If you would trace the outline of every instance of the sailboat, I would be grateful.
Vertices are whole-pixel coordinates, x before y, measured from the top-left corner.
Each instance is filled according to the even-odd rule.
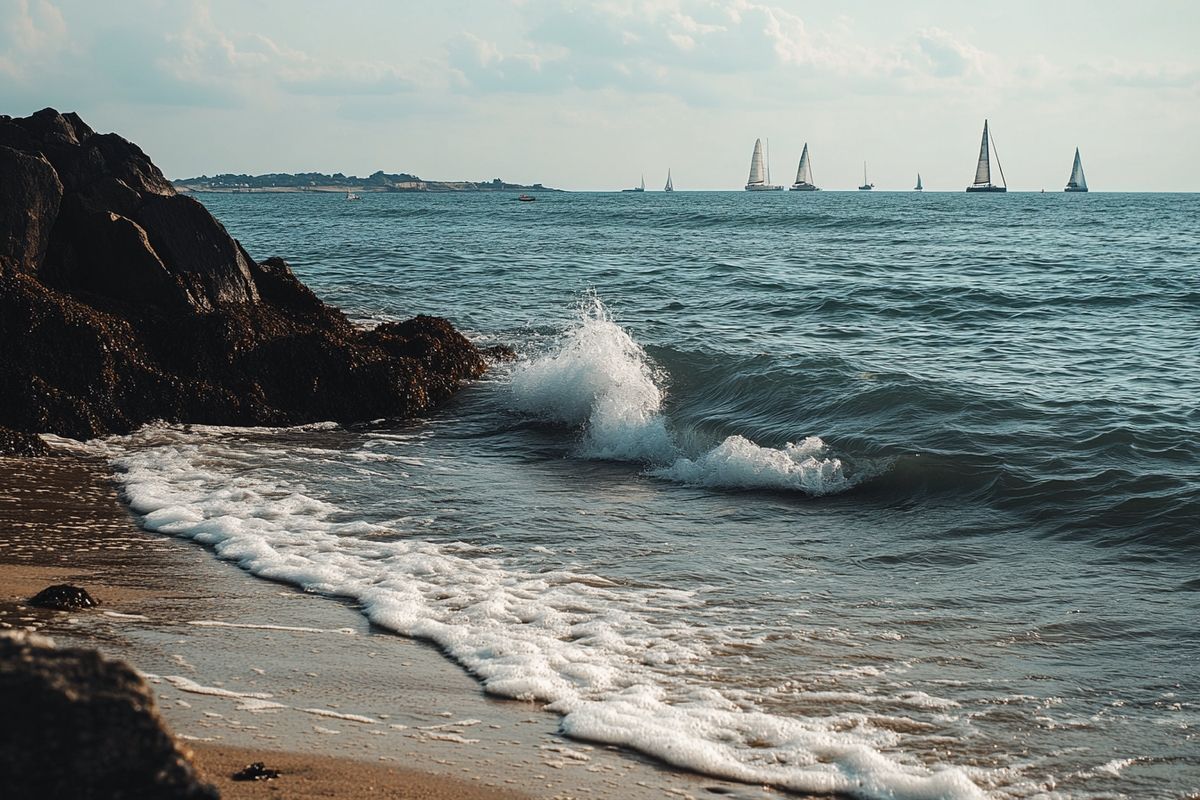
[[[669,167],[667,180],[664,189],[665,192],[673,192],[674,188],[671,175],[671,171]]]
[[[923,191],[923,186],[920,174],[918,172],[916,186],[914,187],[914,191]]]
[[[1081,163],[1079,149],[1076,148],[1072,171],[1068,182],[1064,190],[1066,192],[1088,192],[1088,188]]]
[[[820,189],[814,185],[812,175],[811,164],[809,158],[808,145],[805,143],[800,160],[795,183],[790,188],[791,191],[817,191]]]
[[[997,164],[1000,169],[1000,174],[1003,185],[996,185],[991,182],[990,159],[989,150],[995,150],[993,143],[989,149],[989,135],[988,122],[985,118],[980,153],[975,176],[974,183],[966,188],[966,192],[979,192],[1002,193],[1007,191],[1003,171],[998,158],[998,151],[996,155]]]
[[[645,188],[644,173],[641,178],[640,186],[621,190],[623,192],[644,192]]]
[[[783,190],[783,186],[770,184],[769,169],[769,162],[765,162],[762,139],[756,139],[747,183],[745,187],[745,191],[772,191]]]
[[[867,164],[864,160],[864,183],[857,188],[864,191],[873,190],[876,186],[872,183],[870,183],[867,177]]]

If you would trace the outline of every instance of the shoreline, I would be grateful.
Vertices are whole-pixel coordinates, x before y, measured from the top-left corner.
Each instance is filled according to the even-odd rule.
[[[293,797],[533,798],[645,798],[702,796],[713,792],[739,798],[779,796],[771,790],[678,771],[622,749],[567,739],[558,732],[557,717],[535,704],[486,696],[476,681],[432,646],[374,628],[351,604],[252,576],[195,544],[143,531],[121,500],[104,461],[71,454],[0,460],[0,627],[36,630],[64,646],[86,646],[131,663],[150,683],[164,718],[181,745],[193,750],[203,776],[230,798],[261,796],[261,784],[231,782],[231,764],[262,761],[286,775],[266,784]],[[23,601],[47,585],[66,581],[86,587],[102,604],[96,609],[66,613],[30,608]]]

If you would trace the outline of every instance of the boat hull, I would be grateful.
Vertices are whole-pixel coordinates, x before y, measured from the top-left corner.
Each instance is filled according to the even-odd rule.
[[[1007,188],[1003,186],[970,186],[966,188],[966,192],[971,193],[1006,193]]]
[[[745,185],[745,191],[757,192],[764,191],[781,191],[785,188],[781,185],[752,184],[754,185]]]
[[[797,183],[790,186],[790,191],[807,191],[805,192],[819,191],[819,188],[814,185],[805,183]]]
[[[1062,191],[1073,193],[1087,193],[1089,189],[1078,187],[1067,187]]]

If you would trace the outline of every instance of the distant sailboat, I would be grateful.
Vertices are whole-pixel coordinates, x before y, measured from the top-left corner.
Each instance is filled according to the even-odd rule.
[[[800,160],[795,183],[789,188],[793,191],[817,191],[820,189],[814,185],[812,175],[811,164],[809,158],[808,145],[805,143]]]
[[[917,178],[916,186],[914,187],[914,191],[923,191],[923,186],[921,177],[919,172]]]
[[[356,201],[361,199],[360,196],[351,191],[347,191],[345,199],[348,201]]]
[[[771,185],[769,181],[769,167],[764,159],[764,151],[761,139],[756,139],[747,183],[745,187],[745,191],[773,191],[782,190],[784,186]]]
[[[636,187],[627,189],[620,190],[623,192],[644,192],[645,188],[644,173],[641,178],[640,186]]]
[[[674,188],[671,175],[671,171],[669,167],[667,180],[664,189],[665,192],[673,192]]]
[[[1064,190],[1066,192],[1088,192],[1088,188],[1081,163],[1080,153],[1078,148],[1076,148],[1072,170],[1069,180]]]
[[[857,188],[860,190],[867,191],[875,189],[875,185],[868,180],[867,173],[867,164],[864,160],[864,183]]]
[[[1002,193],[1007,191],[1002,168],[1000,164],[997,151],[996,158],[1003,186],[992,184],[990,166],[990,150],[994,150],[994,142],[989,149],[989,135],[988,122],[985,118],[981,144],[981,148],[974,181],[972,185],[966,188],[966,192],[979,192]]]

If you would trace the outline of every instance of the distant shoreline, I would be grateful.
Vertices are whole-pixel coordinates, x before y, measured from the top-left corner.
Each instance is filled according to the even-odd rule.
[[[328,174],[314,172],[302,173],[275,173],[259,175],[225,174],[176,179],[171,182],[177,191],[187,193],[227,193],[231,194],[256,193],[401,193],[428,192],[554,192],[563,191],[539,183],[529,184],[510,183],[497,178],[487,181],[439,181],[425,180],[407,173],[390,174],[379,171],[365,178],[340,173]]]
[[[343,194],[350,192],[361,194],[430,193],[493,193],[518,191],[532,193],[564,192],[565,190],[541,186],[536,187],[526,186],[505,187],[500,189],[488,187],[465,188],[449,185],[407,189],[351,185],[335,185],[304,187],[284,186],[240,187],[209,186],[175,183],[175,188],[178,192],[186,194]]]

